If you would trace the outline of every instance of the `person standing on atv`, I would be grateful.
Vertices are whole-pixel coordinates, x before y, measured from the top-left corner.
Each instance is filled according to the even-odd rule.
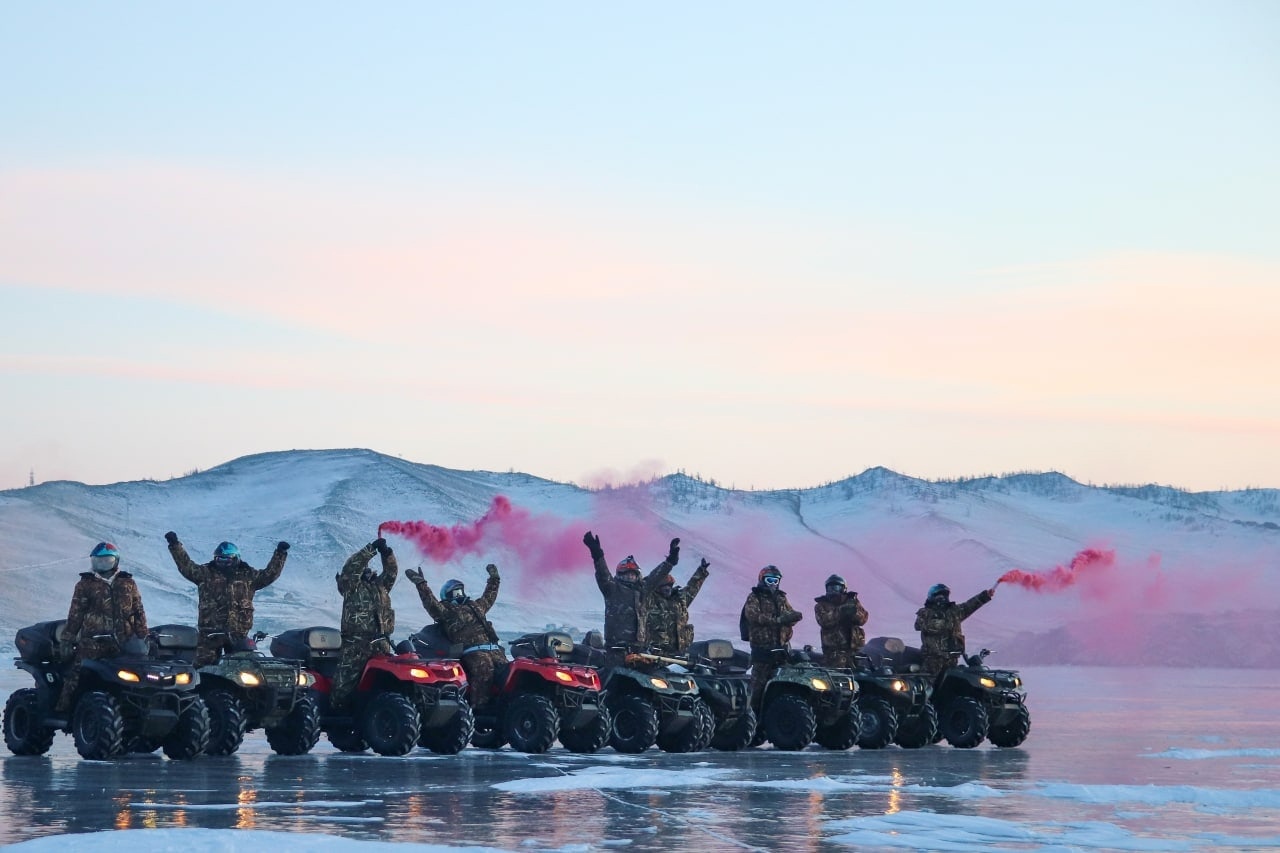
[[[742,611],[742,626],[745,639],[749,641],[751,649],[751,701],[758,714],[761,700],[765,688],[780,664],[785,662],[785,653],[793,634],[793,626],[803,619],[803,614],[791,607],[784,592],[780,588],[782,573],[775,565],[767,565],[758,573],[758,583],[749,593]]]
[[[665,654],[679,655],[687,651],[694,638],[693,626],[689,622],[689,608],[708,576],[709,562],[703,558],[685,587],[676,587],[673,576],[665,573],[660,574],[661,566],[651,572],[647,583],[657,582],[657,587],[647,602],[647,634],[649,645]]]
[[[610,575],[599,538],[589,531],[582,537],[593,559],[597,584],[605,600],[604,639],[610,655],[615,657],[614,647],[643,648],[647,642],[647,614],[650,595],[678,562],[680,538],[671,539],[667,558],[651,572],[648,579],[642,582],[640,568],[632,555],[618,563],[615,575]]]
[[[950,600],[950,588],[940,582],[929,589],[925,605],[918,610],[914,628],[921,633],[922,669],[929,675],[935,677],[944,670],[955,665],[966,641],[962,631],[962,622],[994,597],[994,588],[984,590],[958,605]]]
[[[111,542],[100,542],[90,552],[91,570],[80,574],[80,579],[76,584],[59,647],[59,658],[64,661],[73,661],[65,679],[54,710],[55,717],[67,718],[79,682],[81,661],[119,655],[128,640],[146,641],[148,628],[140,592],[131,574],[119,569],[119,551]]]
[[[467,677],[472,706],[478,711],[491,701],[490,693],[496,670],[509,661],[499,641],[496,632],[486,615],[496,601],[500,585],[500,576],[496,564],[486,565],[488,577],[483,595],[474,600],[467,596],[462,580],[452,579],[445,581],[438,599],[420,571],[408,569],[405,577],[414,583],[424,608],[439,625],[450,643],[463,645],[461,662]]]
[[[255,592],[275,582],[283,571],[290,543],[280,540],[265,569],[257,570],[241,559],[238,547],[234,543],[223,541],[216,547],[211,562],[202,565],[194,563],[174,531],[165,534],[170,554],[182,576],[196,585],[198,590],[198,639],[195,666],[203,666],[216,662],[225,648],[246,648],[253,625]]]
[[[390,654],[392,650],[389,640],[395,626],[395,614],[391,604],[390,592],[398,576],[398,566],[394,553],[385,540],[380,537],[353,554],[336,577],[337,587],[343,598],[341,621],[342,646],[330,693],[330,712],[336,714],[345,713],[368,660],[376,654]],[[376,572],[368,566],[375,552],[381,556],[382,572]]]
[[[864,626],[868,619],[868,613],[859,600],[856,592],[849,592],[843,577],[833,574],[825,581],[825,594],[815,599],[814,615],[819,626],[824,666],[845,670],[853,668],[855,655],[859,654],[865,642]]]

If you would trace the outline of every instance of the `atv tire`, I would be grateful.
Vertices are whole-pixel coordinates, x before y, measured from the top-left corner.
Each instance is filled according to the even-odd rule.
[[[374,696],[365,707],[361,716],[360,731],[363,739],[375,753],[386,756],[398,756],[407,754],[416,746],[420,732],[420,720],[418,712],[409,698],[399,693],[383,692]]]
[[[656,741],[657,745],[662,751],[670,753],[689,753],[705,750],[715,729],[715,718],[703,700],[695,696],[692,710],[693,718],[678,731],[668,734],[659,734]]]
[[[1031,723],[1028,709],[1022,704],[1011,718],[989,727],[988,738],[995,747],[1009,748],[1018,746],[1025,740],[1029,733]]]
[[[855,703],[849,710],[833,724],[825,725],[819,725],[816,731],[814,740],[825,749],[836,751],[845,751],[857,744],[860,736],[862,724],[862,713]]]
[[[82,695],[75,707],[71,722],[72,733],[76,749],[82,758],[90,760],[107,760],[122,755],[124,747],[123,737],[124,721],[115,698],[108,693],[101,691],[91,691]]]
[[[939,716],[939,729],[942,735],[954,748],[972,748],[977,746],[986,738],[989,721],[987,710],[979,701],[970,697],[962,696],[951,699],[941,708]]]
[[[816,716],[812,705],[802,697],[794,694],[786,693],[778,696],[766,704],[762,722],[765,737],[778,749],[790,751],[803,750],[813,741],[817,732]]]
[[[905,749],[916,749],[937,742],[938,722],[936,708],[930,703],[926,702],[919,713],[900,719],[894,741],[901,747]]]
[[[638,694],[623,694],[611,703],[612,731],[610,737],[610,743],[618,752],[635,754],[643,752],[657,741],[659,726],[659,718],[657,710],[647,698]]]
[[[300,695],[291,710],[278,725],[266,730],[267,741],[275,753],[282,755],[302,755],[307,753],[317,744],[320,734],[319,710],[316,696],[310,692],[305,692]]]
[[[546,752],[555,741],[560,726],[559,715],[552,701],[546,696],[535,693],[526,693],[515,697],[509,704],[503,717],[503,735],[514,750],[530,754],[540,754]]]
[[[421,728],[419,735],[419,745],[437,754],[453,755],[462,751],[473,739],[475,728],[475,720],[472,708],[466,701],[460,701],[457,713],[445,724],[432,728]]]
[[[43,755],[50,749],[55,736],[55,729],[43,726],[43,717],[40,710],[38,692],[33,688],[23,688],[12,693],[6,702],[3,714],[3,727],[5,744],[14,755]]]
[[[899,723],[896,711],[888,700],[878,696],[859,697],[855,707],[861,718],[861,731],[857,740],[858,746],[863,749],[881,749],[893,743],[899,729]]]
[[[564,748],[574,753],[589,754],[594,753],[605,746],[609,741],[612,724],[608,709],[603,704],[598,707],[597,712],[588,724],[575,728],[566,728],[565,722],[562,718],[558,739]]]
[[[729,726],[721,728],[714,733],[711,743],[712,748],[723,751],[739,751],[751,745],[757,728],[757,721],[753,710],[747,707]]]
[[[234,754],[243,742],[247,727],[247,714],[244,704],[238,696],[229,690],[218,688],[203,694],[204,701],[208,709],[209,723],[209,733],[208,744],[204,752],[211,756],[224,756]]]
[[[210,738],[211,726],[208,708],[203,698],[196,696],[180,714],[177,723],[171,732],[162,740],[162,748],[165,755],[172,760],[189,760],[200,756],[206,752]]]
[[[330,729],[326,735],[331,744],[340,751],[350,753],[362,752],[369,747],[359,732],[349,728],[340,729]]]

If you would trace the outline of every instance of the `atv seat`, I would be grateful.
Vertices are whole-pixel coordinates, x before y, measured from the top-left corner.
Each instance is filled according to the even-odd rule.
[[[923,655],[917,647],[908,646],[898,637],[876,637],[867,641],[862,651],[875,669],[890,667],[895,673],[906,674],[920,671],[923,663]]]
[[[188,662],[194,661],[199,638],[198,630],[190,626],[177,624],[164,624],[152,628],[150,633],[155,642],[158,657],[162,659],[176,659]]]
[[[341,632],[337,628],[327,627],[310,627],[312,628],[287,630],[274,637],[270,646],[271,653],[274,657],[300,661],[310,668],[331,677],[336,670],[342,644]]]
[[[693,661],[708,663],[720,674],[744,674],[750,665],[750,653],[734,648],[730,641],[718,639],[693,642],[689,647],[688,654]]]
[[[560,632],[545,632],[537,634],[528,634],[520,637],[511,643],[511,653],[513,657],[536,658],[553,658],[559,660],[573,659],[575,646],[570,635]]]
[[[65,620],[50,620],[19,629],[15,638],[15,645],[22,661],[29,664],[54,663],[65,663],[59,656],[59,643],[64,638]]]
[[[602,632],[596,630],[586,631],[581,643],[573,645],[570,657],[572,662],[583,665],[598,667],[603,666],[608,656],[605,646]]]
[[[425,659],[451,659],[456,660],[461,658],[463,650],[462,644],[450,642],[440,625],[436,622],[427,625],[409,638],[408,642],[410,651]],[[398,652],[404,644],[397,646]]]

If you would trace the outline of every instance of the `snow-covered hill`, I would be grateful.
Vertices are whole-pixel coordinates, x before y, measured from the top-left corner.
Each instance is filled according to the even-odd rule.
[[[946,581],[960,598],[978,592],[1008,570],[1048,571],[1088,546],[1115,550],[1115,565],[1056,595],[1001,585],[995,600],[966,623],[970,644],[997,648],[999,662],[1185,663],[1186,649],[1208,636],[1222,638],[1226,648],[1254,647],[1239,665],[1267,665],[1280,659],[1280,637],[1256,628],[1280,621],[1280,490],[1192,493],[1162,487],[1106,488],[1086,486],[1054,472],[934,483],[877,468],[824,487],[741,493],[676,474],[640,486],[591,491],[522,474],[448,470],[361,450],[279,452],[247,457],[181,479],[94,486],[58,481],[0,494],[0,635],[7,644],[20,625],[65,615],[71,590],[94,542],[114,540],[141,586],[151,622],[194,621],[194,588],[177,574],[165,547],[163,532],[175,529],[196,559],[207,559],[219,540],[235,541],[249,562],[262,568],[278,539],[293,543],[282,580],[258,594],[258,627],[270,631],[313,624],[336,624],[340,603],[332,578],[349,553],[374,538],[385,521],[425,521],[438,527],[452,559],[439,564],[408,539],[390,536],[403,569],[421,564],[433,584],[458,576],[479,590],[487,561],[500,564],[505,582],[493,620],[505,635],[559,623],[581,630],[602,623],[602,606],[581,535],[588,528],[598,533],[611,564],[633,552],[643,567],[657,565],[675,535],[684,543],[676,577],[682,583],[703,555],[712,562],[711,577],[691,611],[700,636],[735,636],[738,610],[761,565],[781,566],[790,600],[809,615],[797,628],[799,642],[817,642],[811,607],[828,573],[843,574],[872,614],[868,633],[912,636],[912,620],[929,584]],[[393,592],[401,637],[427,619],[410,584],[402,581]],[[1228,637],[1232,625],[1250,626],[1249,636]]]

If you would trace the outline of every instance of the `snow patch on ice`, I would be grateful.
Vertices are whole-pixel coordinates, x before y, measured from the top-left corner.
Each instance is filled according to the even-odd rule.
[[[1188,843],[1137,835],[1124,828],[1102,822],[1052,823],[1035,826],[994,818],[914,812],[902,812],[890,815],[850,818],[826,823],[823,830],[840,833],[827,838],[830,842],[862,848],[894,848],[916,850],[956,851],[1025,850],[1028,845],[1137,851],[1164,851],[1193,849]]]
[[[220,853],[240,849],[268,849],[276,853],[331,853],[371,853],[376,850],[391,853],[502,853],[506,848],[364,841],[314,833],[287,833],[258,830],[185,828],[108,831],[51,836],[18,843],[5,848],[18,853],[60,853],[73,848],[79,853]]]
[[[520,779],[494,784],[493,789],[522,794],[587,789],[632,789],[648,787],[662,789],[719,784],[723,784],[721,777],[734,771],[726,770],[706,769],[677,771],[671,770],[625,770],[609,767],[588,767],[560,776]]]
[[[1202,808],[1235,810],[1257,808],[1280,809],[1280,789],[1264,789],[1242,790],[1204,788],[1193,786],[1086,785],[1066,783],[1042,783],[1028,792],[1044,797],[1107,805],[1119,802],[1129,802],[1150,805],[1186,804]]]
[[[1280,758],[1280,749],[1256,748],[1222,749],[1215,750],[1209,749],[1172,748],[1163,752],[1146,754],[1141,757],[1154,758],[1166,758],[1184,760],[1199,760],[1219,758],[1242,757],[1269,758]]]

